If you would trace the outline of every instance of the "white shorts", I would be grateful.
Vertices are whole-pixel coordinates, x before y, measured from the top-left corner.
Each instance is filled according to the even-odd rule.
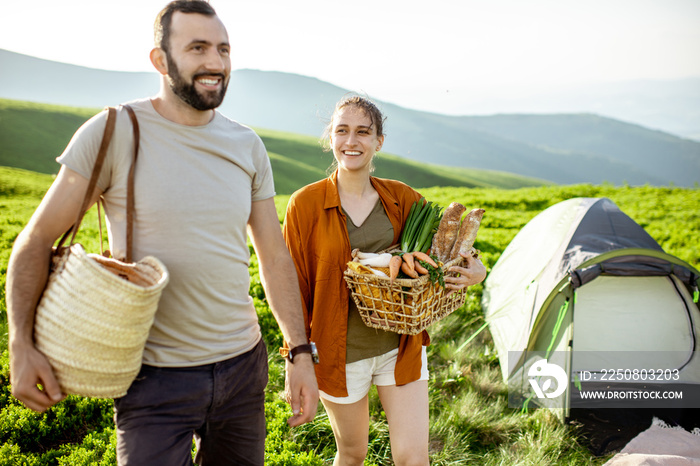
[[[322,399],[339,404],[352,404],[364,398],[368,394],[372,384],[379,386],[386,386],[395,385],[394,371],[398,354],[398,348],[382,355],[357,361],[346,365],[346,379],[348,394],[346,397],[332,397],[319,389],[319,394]],[[419,380],[429,380],[429,374],[427,360],[427,351],[425,345],[422,349],[421,374]]]

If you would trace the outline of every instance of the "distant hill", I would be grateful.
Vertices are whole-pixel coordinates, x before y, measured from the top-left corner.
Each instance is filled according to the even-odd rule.
[[[70,140],[74,132],[88,119],[97,113],[100,109],[85,109],[54,105],[0,99],[0,165],[5,166],[25,169],[48,174],[57,173],[59,166],[55,159],[64,149]]]
[[[101,109],[88,109],[0,99],[0,166],[19,168],[47,174],[57,173],[60,165],[54,160],[62,152],[77,128]],[[436,186],[514,188],[543,185],[544,181],[501,172],[449,167],[420,163],[383,153],[376,160],[376,176],[400,179],[416,188],[424,188]],[[279,194],[289,194],[304,185],[325,177],[327,168],[331,165],[332,155],[323,151],[316,138],[271,130],[257,129],[267,148],[274,171],[276,189]]]
[[[661,132],[591,114],[576,115],[498,115],[487,117],[462,117],[464,124],[475,129],[561,154],[561,158],[572,161],[571,168],[593,176],[596,171],[602,169],[601,161],[610,160],[628,173],[627,182],[637,184],[646,177],[649,184],[665,184],[671,182],[688,187],[700,182],[700,143]]]
[[[411,110],[392,104],[379,102],[387,117],[387,138],[384,148],[387,152],[419,162],[466,168],[502,171],[564,184],[583,183],[642,184],[692,186],[700,182],[700,143],[639,126],[591,114],[549,115],[450,116]],[[157,73],[131,73],[97,70],[48,61],[0,50],[0,97],[73,106],[97,108],[155,94],[158,88]],[[287,73],[236,69],[232,74],[228,95],[220,110],[228,116],[251,126],[318,137],[336,101],[349,91],[316,79]]]
[[[700,76],[674,79],[643,79],[573,84],[542,88],[519,96],[469,95],[454,100],[454,105],[444,104],[448,108],[470,108],[469,114],[479,115],[508,114],[539,114],[592,113],[614,119],[670,133],[682,138],[700,141]],[[445,112],[454,115],[454,110]]]

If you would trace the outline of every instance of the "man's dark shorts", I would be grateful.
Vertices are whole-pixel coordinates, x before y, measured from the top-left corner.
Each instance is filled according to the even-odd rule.
[[[262,339],[254,349],[240,356],[214,364],[188,368],[162,368],[144,365],[136,379],[125,396],[115,400],[115,421],[117,428],[117,457],[120,465],[177,466],[192,465],[193,435],[197,446],[196,463],[204,466],[219,465],[263,465],[265,432],[264,394],[268,379],[267,351]]]

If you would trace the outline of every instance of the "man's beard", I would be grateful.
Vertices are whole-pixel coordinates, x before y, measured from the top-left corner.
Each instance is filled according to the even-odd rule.
[[[168,80],[171,88],[176,95],[183,101],[195,109],[201,111],[211,110],[220,106],[225,96],[227,88],[228,82],[223,74],[219,73],[200,73],[193,76],[191,83],[186,82],[180,73],[176,64],[169,54],[165,54],[168,66]],[[210,91],[200,94],[195,87],[195,81],[197,77],[202,75],[211,76],[219,76],[222,80],[222,88],[218,91]]]

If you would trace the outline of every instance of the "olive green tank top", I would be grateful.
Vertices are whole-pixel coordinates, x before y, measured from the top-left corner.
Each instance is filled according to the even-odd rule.
[[[349,303],[348,326],[346,353],[346,363],[350,363],[384,354],[398,347],[400,336],[396,333],[368,327],[363,322],[354,300],[350,296]],[[355,226],[349,215],[345,213],[347,221],[347,228],[352,249],[359,249],[364,252],[377,252],[385,249],[392,245],[394,234],[393,227],[379,199],[375,206],[370,214],[360,227]]]

